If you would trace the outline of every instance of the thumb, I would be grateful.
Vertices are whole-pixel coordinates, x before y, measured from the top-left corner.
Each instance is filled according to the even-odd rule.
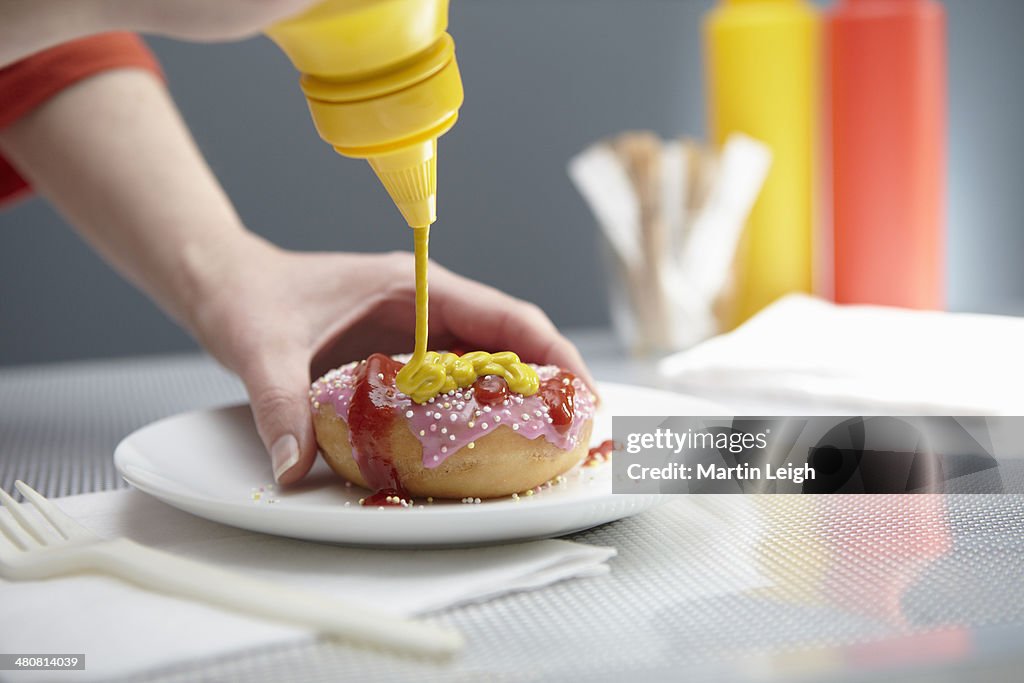
[[[317,449],[308,400],[309,383],[308,362],[298,353],[283,357],[276,353],[273,363],[259,363],[242,378],[248,391],[257,430],[270,456],[275,480],[283,484],[294,483],[306,475],[314,463]]]

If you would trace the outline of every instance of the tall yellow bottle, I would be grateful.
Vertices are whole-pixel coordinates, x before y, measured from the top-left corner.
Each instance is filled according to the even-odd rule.
[[[451,36],[447,32],[448,0],[327,0],[299,15],[272,26],[265,32],[286,53],[301,74],[301,85],[320,136],[344,156],[366,159],[411,227],[427,227],[436,220],[436,171],[437,139],[454,125],[464,96]]]
[[[705,17],[704,34],[710,125],[714,142],[721,145],[730,133],[740,131],[766,143],[773,153],[772,167],[751,214],[737,258],[737,279],[730,326],[738,324],[788,292],[810,292],[812,288],[815,159],[816,155],[820,17],[806,0],[724,0]]]

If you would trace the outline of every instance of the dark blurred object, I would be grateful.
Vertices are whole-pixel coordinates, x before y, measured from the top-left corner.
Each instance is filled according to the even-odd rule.
[[[908,418],[884,417],[854,417],[830,429],[808,453],[808,462],[815,472],[815,477],[803,481],[803,493],[858,493],[881,494],[949,492],[955,479],[999,467],[989,450],[952,417]]]

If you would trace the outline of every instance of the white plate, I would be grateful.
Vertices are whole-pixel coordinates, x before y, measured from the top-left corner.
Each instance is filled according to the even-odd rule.
[[[281,490],[274,487],[269,460],[257,435],[248,405],[182,414],[153,423],[124,438],[114,453],[117,469],[129,484],[175,507],[207,519],[258,532],[319,541],[380,546],[416,546],[463,545],[560,536],[631,516],[663,502],[662,496],[611,494],[611,464],[571,470],[563,481],[528,497],[496,499],[477,504],[450,502],[416,505],[410,508],[362,508],[357,501],[368,493],[359,487],[345,485],[319,458],[311,474],[298,485]],[[717,405],[679,394],[605,382],[599,386],[603,403],[596,416],[592,439],[598,442],[611,437],[613,415],[724,415]]]

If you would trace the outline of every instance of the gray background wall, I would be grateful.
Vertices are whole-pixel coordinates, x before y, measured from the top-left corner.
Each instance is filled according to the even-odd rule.
[[[459,125],[441,141],[440,220],[433,233],[432,254],[444,265],[540,304],[563,327],[606,325],[607,317],[590,215],[565,177],[565,160],[593,140],[629,128],[650,128],[666,136],[704,133],[699,19],[711,0],[454,0],[451,15],[467,97]],[[150,41],[165,65],[173,93],[207,157],[250,228],[289,248],[370,251],[410,248],[410,235],[365,164],[339,158],[315,136],[289,63],[268,40],[260,38],[233,45],[187,45],[159,39]],[[1019,0],[948,0],[950,51],[949,299],[954,310],[1024,312],[1023,229],[1024,99],[1019,76],[1024,58],[1018,32],[1024,23],[1024,3]],[[0,364],[173,351],[193,348],[192,342],[142,297],[106,268],[42,201],[32,200],[0,215]],[[493,258],[478,258],[488,243],[509,234],[521,238]],[[516,275],[510,264],[528,255],[534,262],[529,278]]]

